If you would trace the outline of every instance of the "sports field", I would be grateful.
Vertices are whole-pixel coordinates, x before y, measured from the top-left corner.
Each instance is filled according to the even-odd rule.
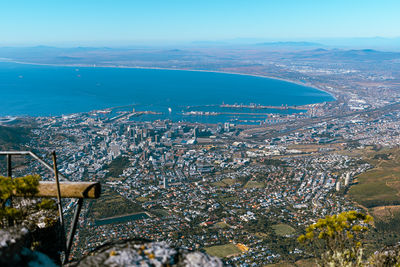
[[[236,245],[232,244],[226,244],[224,245],[213,246],[211,247],[205,248],[206,252],[211,255],[213,256],[217,256],[218,257],[223,258],[235,255],[241,253],[241,251]]]

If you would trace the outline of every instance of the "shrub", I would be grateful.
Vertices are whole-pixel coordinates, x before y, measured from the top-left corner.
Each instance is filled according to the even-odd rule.
[[[44,199],[36,206],[40,209],[52,210],[56,210],[57,209],[56,202],[54,200],[50,199]]]
[[[315,223],[306,228],[306,233],[298,237],[298,241],[302,243],[312,243],[318,246],[323,253],[315,256],[319,258],[318,263],[321,266],[362,266],[363,251],[361,242],[364,235],[369,229],[369,227],[373,220],[371,216],[355,211],[351,211],[347,212],[344,212],[337,215],[326,216],[324,219],[320,219]],[[314,249],[315,254],[317,253]]]
[[[22,209],[22,205],[19,205],[19,209],[12,207],[10,197],[15,193],[16,193],[25,197],[31,197],[38,193],[38,188],[40,176],[36,175],[28,175],[28,176],[16,178],[13,179],[9,177],[0,177],[0,226],[5,227],[19,222],[26,216],[26,212]]]

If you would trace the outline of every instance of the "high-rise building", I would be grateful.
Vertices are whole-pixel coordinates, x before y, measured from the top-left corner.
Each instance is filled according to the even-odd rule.
[[[230,130],[230,123],[229,122],[225,122],[224,125],[224,130],[225,132],[229,132]]]
[[[350,184],[351,178],[350,173],[349,171],[346,175],[345,180],[345,186],[348,186]]]
[[[336,184],[336,191],[340,191],[341,187],[341,184],[339,180]]]
[[[194,139],[196,139],[198,134],[198,127],[196,126],[193,131],[193,135]]]
[[[167,178],[164,174],[163,179],[163,188],[165,188],[166,189],[168,185],[167,186],[168,180],[167,182]]]

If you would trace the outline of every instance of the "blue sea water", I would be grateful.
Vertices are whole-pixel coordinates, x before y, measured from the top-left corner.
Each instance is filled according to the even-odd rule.
[[[112,107],[135,104],[136,110],[149,110],[166,113],[162,116],[148,115],[140,119],[170,118],[174,120],[186,120],[212,122],[228,119],[226,118],[203,118],[217,116],[194,116],[197,118],[181,116],[182,111],[187,111],[186,106],[199,106],[189,110],[218,111],[219,107],[204,107],[208,105],[218,105],[223,102],[228,104],[241,103],[245,104],[254,103],[265,105],[301,105],[335,100],[332,96],[325,92],[312,88],[279,80],[251,76],[219,73],[170,70],[86,67],[44,66],[1,62],[0,67],[0,116],[15,116],[19,115],[40,116],[57,115],[84,112]],[[285,111],[279,110],[280,113],[296,111]],[[167,112],[169,108],[173,109],[171,113]]]

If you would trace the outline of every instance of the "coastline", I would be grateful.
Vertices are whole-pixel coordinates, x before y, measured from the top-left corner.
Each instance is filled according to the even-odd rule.
[[[66,67],[71,67],[94,68],[102,68],[137,69],[153,70],[186,71],[197,72],[216,73],[236,75],[247,76],[277,80],[295,84],[306,87],[312,88],[319,91],[324,92],[330,95],[334,100],[332,101],[337,101],[337,97],[331,92],[325,89],[319,88],[314,85],[310,85],[297,81],[290,80],[285,78],[269,76],[256,74],[247,73],[233,72],[213,70],[192,69],[178,68],[170,68],[154,67],[132,66],[113,66],[90,64],[63,64],[41,63],[36,63],[20,61],[10,60],[0,60],[0,63],[11,63],[29,65],[43,66]]]

